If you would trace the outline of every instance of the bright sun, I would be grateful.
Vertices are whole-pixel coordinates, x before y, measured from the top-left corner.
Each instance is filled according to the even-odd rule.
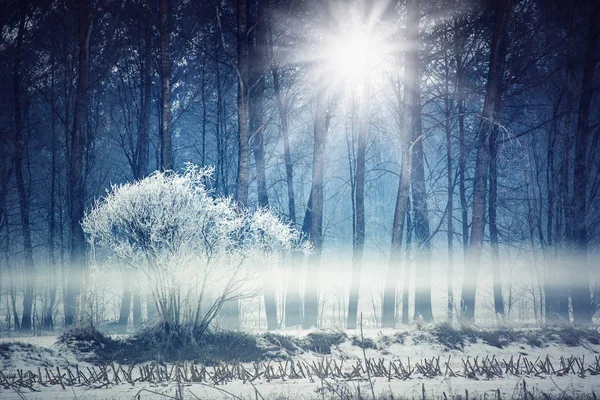
[[[365,29],[358,29],[346,34],[342,34],[331,37],[325,47],[325,52],[326,68],[331,77],[337,80],[340,80],[347,84],[361,84],[377,66],[380,61],[381,50],[371,34]]]
[[[317,51],[313,56],[317,59],[320,70],[318,84],[326,86],[335,90],[352,91],[360,87],[373,86],[381,77],[384,70],[390,63],[390,57],[398,50],[395,46],[394,33],[386,29],[387,25],[382,20],[383,7],[375,7],[365,14],[365,10],[347,9],[334,10],[331,14],[335,16],[333,26],[321,32],[321,39]]]

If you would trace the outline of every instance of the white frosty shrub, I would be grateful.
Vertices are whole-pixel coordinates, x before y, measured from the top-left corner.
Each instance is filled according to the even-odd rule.
[[[292,250],[309,251],[308,246],[300,240],[298,232],[283,222],[269,209],[260,209],[253,212],[240,208],[229,198],[214,197],[206,188],[205,181],[211,177],[212,169],[188,165],[183,173],[157,172],[140,181],[112,186],[104,197],[97,200],[91,210],[84,218],[82,225],[92,249],[92,257],[97,264],[102,262],[96,256],[96,249],[108,249],[111,255],[125,265],[138,271],[146,280],[162,323],[169,325],[192,324],[197,331],[203,332],[215,318],[224,302],[252,295],[252,280],[261,277],[258,268],[267,260],[278,261]]]

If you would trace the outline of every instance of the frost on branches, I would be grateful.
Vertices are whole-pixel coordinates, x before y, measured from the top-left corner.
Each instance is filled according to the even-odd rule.
[[[260,279],[284,260],[293,251],[309,252],[309,246],[290,225],[283,222],[269,209],[248,210],[239,208],[230,198],[213,197],[204,184],[212,175],[212,169],[188,165],[182,174],[171,172],[157,172],[140,181],[113,186],[106,196],[97,201],[81,223],[91,246],[93,262],[99,266],[117,262],[124,267],[138,270],[155,303],[160,323],[168,325],[192,324],[196,332],[203,333],[218,314],[224,302],[260,294]],[[99,256],[108,252],[108,258]]]

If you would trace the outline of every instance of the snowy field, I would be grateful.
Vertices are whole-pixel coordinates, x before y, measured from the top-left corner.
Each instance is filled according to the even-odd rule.
[[[140,382],[89,386],[33,385],[33,389],[0,387],[0,399],[132,399],[136,398],[269,399],[304,399],[372,397],[372,393],[381,398],[417,398],[422,399],[467,398],[496,399],[523,398],[524,388],[536,398],[556,397],[575,398],[584,395],[591,399],[600,391],[600,375],[593,375],[600,351],[600,343],[593,337],[572,337],[577,333],[566,331],[562,336],[537,330],[510,330],[520,333],[509,340],[500,336],[489,335],[489,339],[463,338],[460,344],[437,334],[433,328],[407,330],[367,330],[361,338],[360,331],[331,332],[342,335],[340,340],[330,348],[317,351],[303,350],[291,353],[282,347],[278,348],[260,336],[256,342],[265,347],[268,358],[262,361],[276,365],[289,361],[301,362],[305,365],[323,366],[330,359],[343,364],[346,372],[359,363],[369,360],[387,365],[398,361],[415,369],[408,379],[363,376],[350,379],[328,378],[320,379],[313,374],[310,378],[288,379],[268,379],[263,376],[252,381],[233,380],[216,385],[211,383],[162,383]],[[97,367],[88,362],[90,355],[79,350],[86,345],[60,342],[57,336],[0,338],[0,370],[5,377],[31,371],[36,375],[38,369],[75,368],[84,369]],[[464,376],[465,360],[469,361],[494,358],[501,367],[511,359],[535,364],[548,359],[557,371],[562,361],[572,356],[584,361],[583,374],[573,373],[582,369],[575,368],[562,376],[559,372],[548,374],[537,372],[515,374],[504,374],[500,377],[488,377],[477,375],[475,379]],[[434,360],[439,358],[442,372],[439,376],[430,377],[414,366],[426,366],[425,360]],[[301,342],[309,339],[310,331],[285,331],[277,334]],[[240,363],[249,370],[254,369],[254,362]]]

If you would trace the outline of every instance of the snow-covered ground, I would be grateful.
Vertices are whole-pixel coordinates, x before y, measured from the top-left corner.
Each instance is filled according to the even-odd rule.
[[[575,396],[581,393],[600,393],[600,376],[587,373],[584,378],[572,373],[564,376],[548,375],[515,376],[509,375],[491,379],[442,376],[428,378],[416,373],[406,380],[379,378],[371,378],[372,386],[367,378],[347,381],[330,379],[310,381],[306,379],[272,380],[259,379],[251,383],[234,381],[216,386],[195,383],[179,387],[174,383],[166,384],[137,383],[113,385],[99,389],[80,386],[62,388],[60,385],[34,388],[39,392],[32,392],[28,389],[7,389],[0,387],[0,399],[133,399],[138,395],[142,398],[162,398],[175,397],[178,392],[183,394],[184,398],[242,398],[247,399],[290,398],[299,399],[322,398],[339,398],[345,393],[362,394],[370,397],[373,390],[376,395],[393,394],[394,398],[423,398],[423,390],[427,399],[462,396],[468,391],[470,399],[476,397],[496,399],[499,389],[501,398],[523,398],[523,380],[528,390],[535,395],[549,394]],[[585,357],[586,362],[592,362],[600,353],[600,346],[582,338],[577,346],[570,346],[559,340],[550,340],[536,348],[524,340],[506,344],[501,348],[489,345],[480,339],[474,341],[464,340],[464,347],[451,348],[435,340],[429,330],[413,329],[406,331],[376,329],[363,332],[365,341],[371,340],[376,348],[362,348],[356,344],[361,342],[360,331],[347,331],[348,338],[331,348],[331,354],[317,354],[309,351],[291,356],[294,360],[302,360],[308,363],[317,362],[327,357],[343,360],[349,365],[365,357],[390,361],[414,362],[439,356],[445,363],[449,358],[450,366],[456,371],[462,371],[464,358],[494,356],[498,361],[520,356],[532,361],[548,358],[557,365],[561,357]],[[91,365],[80,360],[87,358],[71,346],[57,342],[56,336],[0,338],[0,371],[6,374],[20,370],[36,371],[38,367],[70,367],[78,365],[81,369]],[[305,338],[307,331],[283,331],[282,335]],[[535,336],[537,331],[530,331]]]
[[[304,379],[284,382],[258,382],[253,385],[233,382],[217,386],[194,384],[183,386],[179,390],[176,384],[156,385],[145,383],[115,385],[107,388],[95,389],[87,387],[68,387],[63,390],[60,386],[42,387],[40,392],[33,392],[22,388],[19,393],[11,389],[0,389],[0,399],[97,399],[138,399],[137,395],[142,399],[163,399],[176,396],[177,391],[181,390],[185,399],[233,399],[237,398],[248,399],[321,399],[321,382],[311,383]],[[415,379],[406,381],[373,379],[373,385],[376,396],[387,397],[391,394],[394,399],[407,398],[423,399],[422,389],[424,384],[426,399],[444,399],[444,392],[448,399],[460,397],[464,399],[466,389],[470,398],[481,398],[496,399],[498,388],[502,399],[523,399],[523,380],[526,381],[528,391],[538,398],[544,393],[551,396],[567,395],[573,397],[583,393],[590,394],[600,392],[600,380],[596,378],[580,378],[573,375],[549,379],[513,377],[481,381],[458,378]],[[344,388],[351,389],[356,399],[357,389],[360,385],[360,393],[371,398],[371,389],[367,380],[338,383],[330,382],[329,385],[336,385],[336,389],[327,390],[328,384],[324,382],[325,398],[341,398],[340,393],[344,393]]]

